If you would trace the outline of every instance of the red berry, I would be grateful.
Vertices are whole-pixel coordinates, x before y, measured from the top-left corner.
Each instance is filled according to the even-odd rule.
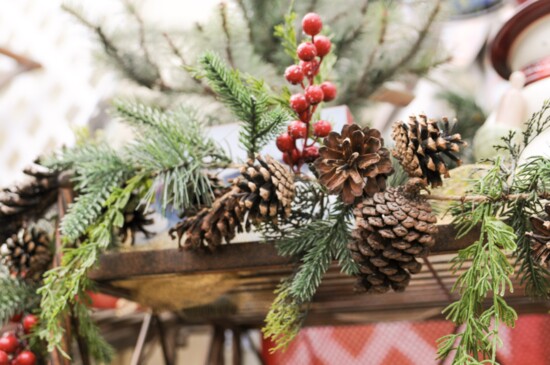
[[[295,143],[292,137],[287,133],[282,133],[284,134],[279,135],[276,140],[276,145],[279,150],[283,152],[289,151],[295,148]]]
[[[303,154],[304,161],[309,163],[314,161],[315,160],[319,157],[319,151],[317,146],[309,146],[305,148],[304,147]]]
[[[309,103],[306,99],[306,97],[302,94],[295,94],[290,97],[290,107],[298,113],[301,113],[305,111],[309,107]]]
[[[317,104],[323,101],[324,96],[323,91],[320,86],[315,85],[311,85],[306,88],[305,92],[305,96],[307,100],[310,104]]]
[[[322,57],[326,55],[330,52],[331,46],[331,42],[329,38],[325,36],[321,35],[320,35],[316,37],[315,36],[314,44],[316,49],[317,55],[317,56]]]
[[[288,134],[290,134],[294,139],[305,138],[307,135],[307,126],[304,122],[300,121],[292,121],[288,126]]]
[[[16,365],[35,365],[36,361],[36,357],[33,352],[27,350],[22,352],[16,357],[15,362]]]
[[[302,22],[302,27],[304,32],[309,35],[313,36],[317,34],[321,31],[322,27],[322,21],[319,15],[315,13],[308,13],[303,17]]]
[[[320,137],[324,137],[328,136],[332,129],[330,122],[323,120],[319,120],[318,122],[314,124],[313,128],[313,132],[315,136]]]
[[[302,71],[301,67],[297,65],[292,65],[288,67],[287,67],[285,71],[285,76],[286,80],[292,84],[297,84],[301,83],[304,77],[304,73]]]
[[[305,76],[311,77],[317,75],[319,71],[319,62],[316,58],[308,62],[300,61],[300,66]]]
[[[300,44],[297,48],[297,54],[300,59],[304,61],[310,61],[316,57],[317,56],[317,52],[316,48],[314,44],[309,42],[305,42]]]
[[[9,358],[7,353],[3,351],[0,350],[0,365],[9,365]]]
[[[8,335],[1,338],[0,339],[0,350],[5,352],[9,354],[15,352],[19,346],[19,342],[17,338],[12,334],[8,334]]]
[[[336,97],[337,91],[336,87],[333,83],[329,82],[323,82],[320,86],[323,91],[324,97],[323,101],[327,102],[330,101],[334,100]]]
[[[17,323],[21,321],[23,314],[21,313],[17,313],[13,315],[10,319],[11,322]]]
[[[27,334],[31,332],[33,328],[37,325],[38,321],[38,317],[32,314],[28,314],[30,315],[25,316],[23,320],[23,324],[24,332]]]

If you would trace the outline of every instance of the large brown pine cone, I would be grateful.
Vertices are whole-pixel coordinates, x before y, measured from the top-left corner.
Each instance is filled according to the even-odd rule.
[[[431,212],[431,208],[428,202],[419,195],[419,189],[422,185],[420,179],[412,179],[407,185],[396,188],[389,188],[384,192],[375,193],[373,197],[367,197],[353,210],[356,217],[356,227],[352,234],[353,239],[348,246],[355,261],[360,265],[359,286],[368,292],[377,293],[382,293],[392,289],[396,291],[401,291],[405,289],[410,279],[410,274],[418,273],[421,269],[422,265],[417,259],[428,255],[430,247],[435,244],[434,235],[437,231],[436,218]]]
[[[538,217],[531,217],[531,223],[534,231],[527,233],[531,240],[531,245],[533,257],[542,265],[550,266],[550,204],[545,204],[545,211],[547,215],[546,219],[542,219]]]
[[[183,247],[195,248],[204,247],[212,249],[221,244],[223,240],[230,242],[238,232],[250,229],[250,224],[268,221],[277,221],[279,217],[289,217],[291,210],[291,205],[294,195],[294,177],[291,171],[280,163],[268,156],[264,158],[257,156],[258,165],[250,160],[241,170],[241,174],[233,183],[233,187],[225,194],[214,201],[212,207],[202,209],[196,216],[184,218],[176,227],[171,230],[172,235],[177,234],[180,243],[184,233],[186,237]]]
[[[1,248],[4,263],[12,273],[22,277],[35,280],[39,280],[41,276],[49,267],[52,259],[52,254],[49,247],[49,241],[48,234],[44,231],[33,228],[29,229],[25,228],[21,228],[18,233],[8,238]]]
[[[331,194],[340,194],[344,203],[351,204],[359,197],[370,196],[377,192],[385,190],[387,177],[393,173],[389,151],[384,147],[384,142],[379,130],[366,128],[362,129],[356,124],[344,126],[341,133],[331,132],[323,141],[324,146],[320,148],[319,153],[320,157],[315,161],[315,168],[318,174],[320,183],[327,187]]]
[[[447,178],[450,176],[443,155],[454,161],[460,166],[461,160],[453,154],[459,151],[461,145],[466,146],[466,142],[462,141],[460,134],[456,134],[450,135],[450,127],[447,119],[443,118],[443,131],[439,127],[437,121],[430,119],[429,121],[425,115],[410,116],[408,122],[398,121],[393,126],[392,138],[395,140],[395,147],[392,153],[395,158],[399,160],[404,169],[410,177],[417,177],[426,179],[429,184],[433,187],[441,186],[442,182],[441,175]]]
[[[23,183],[4,189],[0,192],[0,240],[4,241],[10,236],[18,231],[23,224],[30,219],[41,217],[47,209],[55,203],[57,196],[57,190],[59,186],[59,173],[51,171],[40,165],[35,164],[23,170],[27,178]]]

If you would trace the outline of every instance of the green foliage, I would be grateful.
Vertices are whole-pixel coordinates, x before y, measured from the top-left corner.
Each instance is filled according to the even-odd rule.
[[[300,62],[296,51],[297,47],[297,43],[295,27],[295,22],[297,17],[296,13],[292,11],[293,1],[289,8],[289,12],[284,15],[284,23],[274,26],[274,36],[280,39],[281,44],[286,54],[293,59],[295,63]]]
[[[37,303],[39,299],[36,293],[36,287],[16,278],[10,277],[6,269],[0,266],[0,294],[0,327],[8,322],[13,315],[20,312],[31,309],[33,305]]]
[[[239,140],[248,153],[248,157],[252,158],[278,133],[282,130],[284,124],[290,117],[283,108],[270,109],[270,104],[274,104],[275,100],[271,97],[263,83],[249,77],[246,83],[236,70],[231,70],[216,54],[209,52],[201,57],[200,62],[204,76],[218,97],[231,111],[236,118],[243,123],[239,136]]]
[[[277,296],[271,307],[266,319],[266,325],[263,331],[266,336],[272,338],[276,345],[273,351],[287,346],[297,334],[303,321],[304,314],[302,307],[312,299],[325,273],[334,259],[338,259],[342,271],[350,276],[359,272],[357,264],[352,260],[346,245],[350,238],[351,230],[350,221],[351,207],[342,205],[336,205],[327,217],[318,218],[296,228],[288,228],[277,244],[280,253],[286,255],[301,254],[302,265],[293,276],[282,283],[276,292]],[[316,207],[313,212],[318,212]]]
[[[516,236],[513,228],[496,218],[501,207],[490,200],[482,203],[471,203],[456,216],[455,220],[460,236],[465,235],[478,225],[482,225],[479,239],[469,247],[459,251],[458,255],[453,260],[453,270],[461,273],[452,289],[461,295],[460,299],[448,306],[444,311],[449,319],[458,325],[463,325],[462,330],[458,333],[445,336],[439,340],[438,356],[445,359],[455,349],[453,364],[478,364],[487,363],[496,364],[496,351],[502,344],[498,331],[501,323],[513,327],[518,314],[503,300],[506,290],[514,291],[509,276],[515,272],[505,253],[516,249]],[[501,161],[497,160],[487,175],[475,183],[471,193],[478,195],[483,195],[496,199],[502,195],[506,182],[501,175]],[[487,309],[482,308],[487,299],[491,303]],[[465,266],[471,261],[471,265]]]
[[[532,158],[517,167],[520,163],[520,159],[526,147],[538,136],[550,127],[550,100],[544,102],[540,110],[533,114],[528,121],[519,143],[514,132],[503,138],[503,144],[495,147],[509,154],[511,161],[511,168],[502,172],[510,182],[510,193],[530,194],[529,198],[514,202],[509,202],[504,209],[504,219],[508,220],[514,229],[518,238],[517,261],[521,283],[525,285],[527,294],[534,297],[550,298],[550,272],[545,268],[537,264],[533,258],[530,242],[524,233],[531,230],[529,219],[530,215],[539,215],[542,211],[542,206],[538,195],[550,189],[550,159],[541,156]]]
[[[179,209],[185,209],[197,204],[210,204],[212,195],[208,178],[204,171],[205,166],[213,166],[222,167],[228,164],[230,160],[225,153],[214,141],[203,134],[203,126],[196,112],[192,109],[183,107],[175,112],[163,112],[138,103],[132,103],[117,101],[115,105],[117,115],[134,128],[137,138],[125,149],[128,157],[135,169],[148,176],[154,178],[154,182],[143,199],[147,202],[151,202],[154,198],[158,187],[162,186],[161,199],[161,206],[164,211],[170,204]]]
[[[87,276],[88,271],[97,263],[99,256],[113,241],[113,229],[122,227],[124,220],[124,210],[133,192],[142,190],[146,183],[145,175],[137,175],[126,182],[125,188],[117,188],[108,198],[105,202],[105,211],[87,230],[88,238],[78,246],[65,249],[62,261],[62,265],[48,271],[44,277],[44,285],[37,291],[42,297],[41,301],[40,328],[36,333],[42,339],[48,341],[48,351],[51,352],[57,349],[66,356],[69,356],[62,350],[62,339],[64,331],[61,325],[63,316],[70,314],[71,307],[75,308],[78,314],[82,315],[84,310],[80,307],[82,298],[86,298],[86,291],[91,288],[91,283]],[[79,317],[82,322],[80,330],[83,337],[91,344],[92,356],[99,360],[109,362],[104,358],[112,352],[107,343],[100,338],[98,331],[86,315]]]
[[[92,318],[91,319],[89,306],[92,302],[88,300],[84,301],[84,297],[80,297],[80,300],[74,303],[71,314],[78,319],[78,334],[86,343],[90,352],[98,362],[107,364],[111,362],[111,360],[115,354],[113,349],[105,340],[101,335],[99,329],[95,324]],[[82,296],[86,295],[84,292]]]
[[[101,213],[103,204],[112,191],[126,179],[132,167],[124,162],[117,152],[104,143],[93,143],[91,144],[78,146],[73,149],[66,149],[62,154],[44,159],[43,164],[48,167],[59,170],[72,170],[75,189],[80,194],[69,207],[67,214],[62,221],[61,228],[65,242],[76,242],[85,232],[87,227],[95,221]]]
[[[550,160],[540,156],[529,159],[526,163],[519,166],[518,170],[514,177],[512,188],[513,191],[518,193],[529,194],[528,198],[507,205],[507,209],[504,215],[514,229],[518,238],[517,243],[518,248],[516,252],[517,256],[517,264],[519,267],[520,284],[525,285],[526,292],[529,296],[548,299],[550,298],[550,272],[544,267],[536,263],[533,257],[530,243],[528,237],[524,234],[532,229],[530,224],[529,217],[533,215],[539,215],[543,210],[543,208],[538,195],[542,192],[548,190],[550,186]]]
[[[275,352],[280,349],[285,349],[299,333],[306,315],[301,302],[292,295],[291,288],[291,278],[281,282],[275,291],[276,297],[265,319],[266,324],[262,331],[266,339],[269,338],[277,345],[270,349],[271,353]]]

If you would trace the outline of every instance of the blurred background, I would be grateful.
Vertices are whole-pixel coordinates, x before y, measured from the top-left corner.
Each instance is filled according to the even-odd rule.
[[[117,97],[138,98],[167,109],[189,102],[207,116],[213,125],[233,122],[207,88],[191,76],[194,62],[203,51],[213,49],[240,71],[263,79],[275,90],[286,88],[283,71],[292,61],[274,34],[274,26],[284,23],[291,1],[242,0],[228,1],[127,0],[63,1],[18,0],[4,1],[0,15],[0,180],[2,187],[21,177],[21,170],[39,156],[65,145],[71,145],[83,135],[100,130],[115,145],[128,137],[128,132],[109,116],[110,101]],[[389,135],[389,124],[413,114],[424,113],[433,118],[447,117],[458,122],[455,127],[473,147],[464,159],[473,162],[493,155],[492,142],[509,130],[520,128],[529,115],[540,108],[544,99],[550,97],[550,8],[550,1],[486,0],[421,1],[417,0],[385,1],[347,0],[342,1],[297,0],[292,3],[299,19],[308,11],[319,12],[328,28],[338,57],[325,62],[333,66],[329,78],[339,86],[339,98],[327,107],[347,106],[357,123],[374,126]],[[117,364],[129,363],[143,314],[132,303],[98,296],[99,306],[108,310],[96,313],[109,339],[121,349]],[[411,330],[424,354],[387,355],[394,351],[380,339],[379,348],[388,347],[377,361],[368,351],[369,364],[434,364],[435,345],[430,341],[449,331],[447,322],[438,322],[430,329],[381,323],[378,331],[396,334]],[[170,329],[180,349],[180,364],[203,363],[210,343],[211,329]],[[313,363],[312,357],[302,353],[304,342],[287,353],[287,358],[260,356],[261,340],[257,330],[244,338],[245,363]],[[357,333],[304,332],[300,341],[343,341],[343,347],[354,353],[353,339],[377,330],[374,324]],[[160,348],[153,342],[143,364],[162,363]],[[539,153],[548,153],[548,134],[532,147]],[[510,352],[502,354],[504,364],[519,364]],[[338,363],[325,353],[317,363]],[[534,325],[548,335],[548,321]],[[418,335],[432,331],[435,335]]]

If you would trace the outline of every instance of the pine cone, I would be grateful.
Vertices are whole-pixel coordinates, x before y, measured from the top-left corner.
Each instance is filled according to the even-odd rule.
[[[24,183],[11,187],[3,189],[0,193],[0,240],[4,241],[19,230],[23,223],[29,219],[41,217],[47,209],[55,203],[57,195],[57,190],[59,186],[59,173],[51,171],[37,164],[34,164],[23,171],[29,178]]]
[[[33,228],[29,229],[25,228],[21,228],[18,233],[8,238],[1,248],[4,264],[9,268],[11,273],[34,280],[38,280],[41,276],[48,268],[52,259],[52,255],[49,246],[49,241],[48,234],[44,231]]]
[[[242,175],[233,181],[233,188],[215,201],[211,208],[204,208],[195,216],[185,218],[175,227],[170,231],[173,238],[176,233],[179,243],[185,233],[186,237],[183,247],[195,248],[206,247],[213,249],[224,241],[230,242],[238,232],[248,231],[251,224],[268,221],[277,221],[279,217],[289,217],[291,210],[291,205],[294,194],[294,187],[293,174],[284,166],[267,155],[264,161],[259,155],[257,159],[259,165],[255,165],[253,161],[249,161],[241,170]]]
[[[547,215],[546,219],[542,219],[537,217],[531,217],[531,223],[533,228],[533,232],[525,233],[530,237],[533,257],[542,265],[550,266],[550,204],[545,204],[545,211]]]
[[[147,226],[151,225],[155,222],[151,217],[152,212],[147,212],[144,206],[140,205],[140,201],[137,195],[132,194],[127,205],[124,210],[124,222],[119,232],[120,238],[123,243],[129,239],[132,246],[135,241],[135,233],[140,232],[144,234],[147,239],[154,234],[148,230]]]
[[[319,153],[320,157],[315,161],[315,168],[319,175],[319,182],[328,188],[330,194],[340,194],[344,203],[351,204],[359,197],[366,195],[371,196],[377,192],[385,190],[387,177],[394,172],[391,162],[389,151],[383,147],[384,143],[379,130],[366,128],[362,129],[357,125],[344,125],[341,134],[332,131],[323,142],[324,146],[320,148]]]
[[[240,201],[241,206],[249,212],[249,218],[254,223],[270,220],[276,222],[279,216],[284,217],[290,216],[291,210],[291,205],[294,195],[294,177],[291,171],[280,163],[269,156],[266,156],[265,160],[258,156],[257,160],[260,164],[255,166],[253,161],[249,160],[246,167],[241,168],[241,177],[237,178],[234,183],[243,195]]]
[[[356,227],[351,235],[353,239],[348,246],[355,261],[360,265],[359,286],[364,288],[367,292],[380,293],[386,292],[391,288],[396,291],[404,291],[410,279],[410,274],[418,273],[423,265],[415,259],[427,256],[435,241],[433,235],[437,232],[436,217],[432,214],[430,205],[419,193],[421,179],[412,179],[407,185],[396,188],[389,188],[384,192],[375,193],[373,197],[367,197],[353,210],[356,217]]]
[[[440,130],[436,121],[431,119],[427,120],[426,115],[410,116],[408,122],[398,121],[393,126],[392,138],[395,140],[395,147],[392,153],[395,158],[399,160],[404,169],[410,177],[414,177],[425,178],[432,187],[442,186],[442,181],[441,176],[450,177],[447,166],[443,158],[443,154],[460,165],[462,161],[452,153],[459,151],[460,145],[467,146],[466,142],[462,141],[460,134],[449,135],[450,131],[449,121],[443,117],[443,130]]]

